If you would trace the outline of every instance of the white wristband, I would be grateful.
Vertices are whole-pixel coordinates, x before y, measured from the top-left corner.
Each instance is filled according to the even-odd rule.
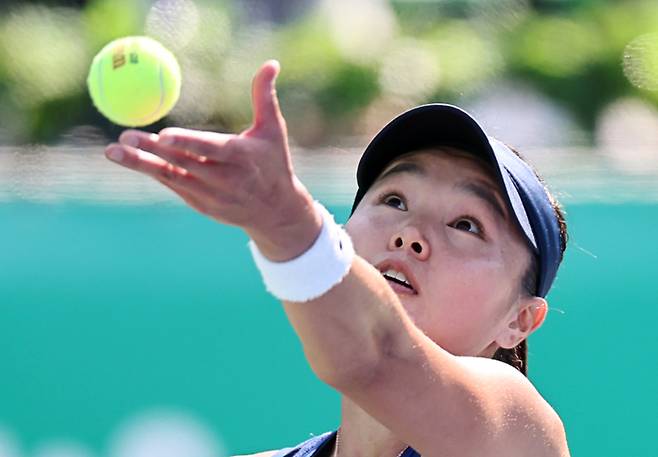
[[[262,254],[253,241],[249,240],[249,247],[255,262],[262,275],[267,290],[280,300],[295,302],[305,302],[321,296],[341,281],[349,271],[354,255],[354,251],[351,239],[344,229],[334,221],[333,216],[317,200],[313,205],[322,217],[322,228],[318,237],[308,250],[296,258],[283,262],[274,262],[268,259]]]

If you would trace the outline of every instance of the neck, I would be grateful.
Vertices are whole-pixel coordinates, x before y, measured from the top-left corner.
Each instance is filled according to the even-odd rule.
[[[339,434],[339,444],[334,449],[333,457],[396,457],[407,447],[405,443],[401,441],[388,429],[373,418],[348,398],[343,396],[341,402],[341,412],[342,416]]]

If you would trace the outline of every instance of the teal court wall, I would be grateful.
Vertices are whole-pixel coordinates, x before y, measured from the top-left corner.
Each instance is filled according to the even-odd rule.
[[[31,455],[44,443],[58,438],[81,444],[94,455],[106,456],[119,426],[144,411],[163,410],[182,411],[210,429],[231,453],[244,453],[290,445],[336,426],[339,418],[337,395],[314,378],[280,307],[265,291],[247,252],[245,236],[238,230],[213,223],[185,208],[173,205],[127,206],[9,202],[0,207],[0,430],[12,434],[23,455]],[[543,329],[530,340],[530,371],[536,386],[561,415],[566,426],[573,455],[581,457],[610,455],[655,456],[653,437],[658,399],[654,389],[658,370],[658,286],[657,204],[582,204],[567,206],[571,237],[567,258],[550,298],[552,310]],[[348,207],[333,207],[344,221]]]

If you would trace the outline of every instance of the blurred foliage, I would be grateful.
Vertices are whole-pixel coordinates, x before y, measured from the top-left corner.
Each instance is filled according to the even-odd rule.
[[[3,2],[0,20],[0,142],[54,142],[80,125],[93,125],[110,137],[120,130],[96,112],[87,94],[85,79],[93,55],[110,40],[127,35],[150,35],[166,44],[177,56],[183,69],[184,82],[181,100],[169,117],[148,129],[155,130],[170,124],[234,131],[250,123],[249,85],[252,74],[263,60],[276,57],[282,64],[278,90],[293,140],[303,145],[318,145],[337,135],[368,135],[398,112],[420,103],[439,101],[459,103],[483,93],[500,79],[534,88],[570,112],[584,130],[593,131],[600,112],[618,98],[636,97],[658,106],[658,1],[636,1],[422,0],[377,1],[319,0],[306,2],[254,0],[161,0],[157,1],[93,0],[77,1]]]

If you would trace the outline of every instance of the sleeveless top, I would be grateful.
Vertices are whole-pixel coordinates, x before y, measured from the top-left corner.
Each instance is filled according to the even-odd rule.
[[[289,448],[281,449],[271,457],[311,457],[320,455],[323,450],[334,442],[337,431],[332,432],[327,432],[321,435],[312,438],[300,444],[293,448]],[[407,447],[400,457],[421,457],[418,453],[410,447]]]

